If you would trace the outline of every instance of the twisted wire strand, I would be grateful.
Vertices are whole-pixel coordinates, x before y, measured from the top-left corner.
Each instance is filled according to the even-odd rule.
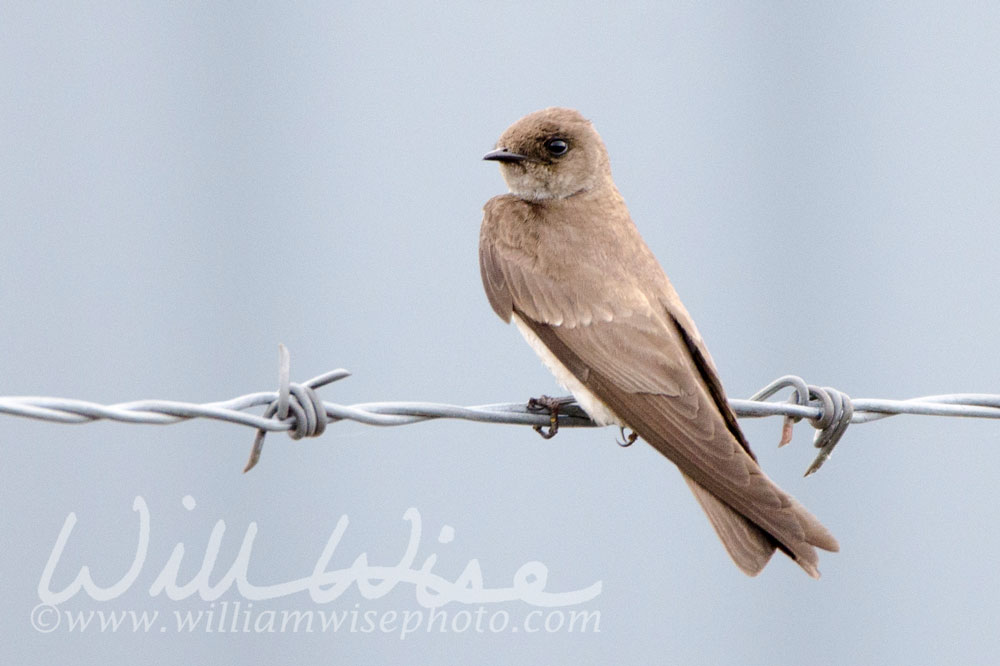
[[[247,426],[258,430],[245,472],[258,462],[267,432],[286,432],[294,439],[321,435],[328,424],[348,420],[375,426],[402,426],[434,419],[454,419],[499,424],[549,426],[551,415],[531,409],[526,402],[465,406],[426,402],[371,402],[346,405],[322,401],[315,390],[351,375],[346,369],[332,370],[300,384],[290,381],[288,349],[279,346],[279,390],[253,393],[222,401],[201,404],[154,399],[104,405],[77,399],[33,396],[0,396],[0,414],[60,423],[86,423],[103,420],[140,424],[171,424],[198,418],[221,421]],[[816,430],[813,444],[821,450],[805,475],[813,474],[829,457],[849,425],[874,421],[899,414],[1000,419],[1000,395],[976,393],[944,394],[902,400],[890,399],[852,398],[835,388],[810,385],[792,374],[777,379],[748,399],[729,399],[729,405],[740,418],[784,416],[781,446],[791,441],[792,425],[805,418]],[[572,399],[557,415],[558,427],[597,427]],[[769,400],[780,391],[791,388],[789,400],[777,402]],[[264,405],[265,409],[261,415],[246,412]]]

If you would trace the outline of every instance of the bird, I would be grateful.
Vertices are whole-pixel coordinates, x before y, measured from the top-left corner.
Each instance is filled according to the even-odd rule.
[[[503,321],[514,324],[545,365],[595,423],[627,428],[676,465],[737,568],[755,577],[779,549],[815,579],[819,577],[817,548],[833,552],[840,550],[837,541],[812,513],[765,475],[738,424],[705,343],[671,283],[634,224],[613,179],[607,148],[591,122],[573,108],[551,107],[528,114],[510,126],[482,159],[498,163],[509,191],[485,203],[479,246],[481,277],[490,306]]]

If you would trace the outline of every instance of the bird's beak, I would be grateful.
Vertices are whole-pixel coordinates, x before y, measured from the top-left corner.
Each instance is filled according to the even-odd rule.
[[[507,163],[523,161],[529,159],[527,156],[511,152],[504,148],[502,148],[490,152],[483,156],[483,160],[504,162]]]

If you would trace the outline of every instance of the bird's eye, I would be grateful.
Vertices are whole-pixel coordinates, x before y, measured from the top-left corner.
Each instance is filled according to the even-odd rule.
[[[544,146],[551,155],[558,157],[563,155],[568,151],[569,147],[568,143],[564,140],[560,139],[549,139],[544,144]]]

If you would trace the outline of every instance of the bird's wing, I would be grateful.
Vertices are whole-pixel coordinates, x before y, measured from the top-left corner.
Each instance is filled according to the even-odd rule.
[[[770,481],[730,429],[681,334],[663,319],[637,314],[628,318],[575,327],[553,326],[519,315],[560,361],[635,432],[675,463],[686,476],[744,517],[767,532],[809,572],[815,575],[818,558],[813,545],[836,551],[836,542],[821,524],[796,501]],[[670,391],[649,390],[655,384],[671,387]],[[668,359],[660,363],[649,363],[656,358]],[[632,376],[643,378],[637,383]]]
[[[515,312],[569,370],[632,429],[678,466],[685,476],[749,522],[765,531],[811,575],[817,575],[815,546],[836,551],[836,540],[807,510],[768,479],[750,453],[728,408],[720,406],[721,385],[695,331],[686,330],[681,317],[672,315],[667,303],[646,297],[649,308],[630,307],[619,314],[613,304],[594,303],[570,285],[558,284],[538,272],[521,256],[487,242],[481,244],[480,258],[484,284],[491,304],[504,320]],[[727,542],[708,502],[694,492],[722,538]],[[623,302],[637,303],[636,295],[624,294]],[[725,527],[741,524],[730,516]]]

